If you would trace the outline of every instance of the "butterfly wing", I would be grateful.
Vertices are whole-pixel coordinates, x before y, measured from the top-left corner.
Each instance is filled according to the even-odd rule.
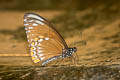
[[[36,63],[47,60],[48,59],[52,57],[61,55],[62,53],[62,49],[67,49],[68,47],[66,43],[62,37],[52,25],[53,24],[50,24],[47,20],[40,16],[36,14],[32,13],[26,13],[24,17],[24,24],[26,32],[29,45],[30,49],[31,56],[33,61]]]

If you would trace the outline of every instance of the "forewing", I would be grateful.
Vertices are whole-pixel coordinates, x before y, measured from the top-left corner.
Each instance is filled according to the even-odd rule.
[[[62,49],[66,49],[67,47],[67,46],[64,40],[61,36],[49,22],[40,16],[36,14],[31,13],[27,13],[26,15],[25,13],[24,20],[24,24],[26,32],[29,45],[30,49],[31,57],[32,55],[32,60],[36,63],[41,62],[39,61],[43,61],[54,56],[58,56],[62,54]]]

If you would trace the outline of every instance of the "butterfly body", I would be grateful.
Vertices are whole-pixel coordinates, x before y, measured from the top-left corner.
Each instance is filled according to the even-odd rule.
[[[63,50],[63,51],[62,55],[56,56],[53,57],[46,60],[41,64],[44,65],[50,62],[58,59],[59,58],[64,58],[71,57],[73,53],[77,51],[78,50],[74,47],[75,48],[68,48],[67,50]]]
[[[45,64],[52,62],[50,61],[55,61],[56,59],[69,57],[72,56],[73,53],[76,52],[77,49],[75,47],[73,48],[68,48],[68,47],[65,41],[62,37],[53,26],[52,24],[51,24],[45,19],[37,14],[33,13],[26,13],[24,17],[24,24],[26,32],[29,45],[30,49],[30,53],[33,61],[34,63],[38,63],[41,62],[41,65],[47,65]]]

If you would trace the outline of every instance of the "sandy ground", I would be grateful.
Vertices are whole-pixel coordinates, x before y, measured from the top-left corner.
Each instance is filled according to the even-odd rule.
[[[67,45],[71,45],[71,44],[76,46],[78,50],[77,53],[79,56],[79,60],[78,65],[85,65],[89,66],[98,65],[107,65],[120,64],[120,27],[120,20],[118,19],[116,19],[116,20],[108,24],[97,24],[91,27],[84,30],[82,36],[78,35],[76,35],[71,38],[67,38],[66,41],[69,44]],[[20,42],[16,40],[10,39],[14,36],[10,35],[8,35],[0,34],[0,65],[33,65],[33,64],[29,55],[28,46],[27,42]],[[23,16],[25,12],[2,12],[1,10],[0,15],[0,30],[14,30],[22,26],[23,26]],[[33,11],[41,14],[41,16],[45,17],[49,19],[61,13],[54,11],[45,11],[43,12]],[[86,45],[82,46],[79,45],[82,40],[86,41],[87,43]]]

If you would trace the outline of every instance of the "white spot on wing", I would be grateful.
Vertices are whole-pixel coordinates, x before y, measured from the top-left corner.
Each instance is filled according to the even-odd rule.
[[[36,55],[36,51],[33,51],[34,55]]]
[[[36,50],[36,46],[35,48],[34,46],[32,51]],[[32,45],[31,44],[31,46],[32,46]]]
[[[46,36],[45,40],[49,40],[48,36],[47,38]]]
[[[34,55],[33,56],[37,59],[37,57],[38,56]]]
[[[26,26],[25,29],[26,30],[27,30]]]
[[[29,20],[28,22],[33,22],[33,20]]]
[[[43,40],[44,39],[40,39],[39,41],[38,39],[38,42],[42,42]]]
[[[34,26],[38,26],[39,25],[35,23],[31,24]]]
[[[39,24],[44,25],[44,23],[40,21],[36,20],[34,21]]]
[[[37,47],[39,49],[43,49],[41,47]]]
[[[27,37],[28,38],[29,38],[28,34]]]
[[[43,57],[39,58],[42,60],[45,58]]]
[[[37,42],[35,42],[35,46],[37,46]]]
[[[39,56],[40,57],[44,55],[45,54],[38,54]]]
[[[27,24],[24,24],[24,26],[28,26],[30,24],[25,23]]]
[[[33,29],[33,27],[28,27],[28,29]]]
[[[27,19],[24,19],[24,22],[27,22]]]
[[[30,33],[28,32],[32,32],[28,30],[27,32]]]
[[[43,50],[39,50],[38,53],[41,53],[42,51]]]
[[[28,17],[30,17],[38,19],[42,21],[45,21],[40,17],[38,16],[33,14],[29,14]]]

